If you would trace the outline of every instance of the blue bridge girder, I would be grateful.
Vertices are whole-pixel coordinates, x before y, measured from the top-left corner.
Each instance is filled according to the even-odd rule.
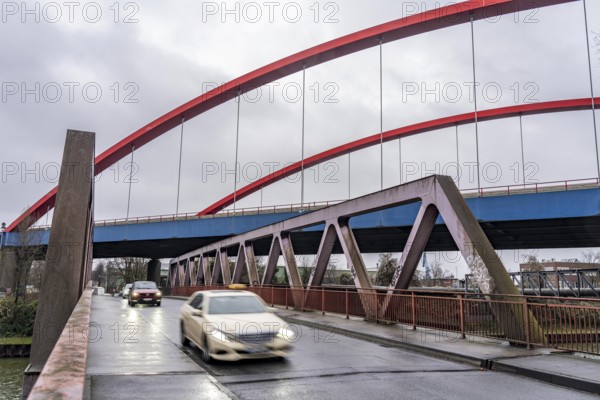
[[[600,188],[467,198],[467,202],[495,249],[518,249],[596,247],[600,245]],[[172,221],[119,224],[108,226],[96,226],[94,230],[94,258],[133,256],[152,258],[171,258],[219,240],[293,217],[302,212],[289,212],[194,219]],[[354,217],[350,221],[360,249],[363,253],[398,252],[402,250],[416,216],[420,203],[413,203]],[[296,254],[314,254],[319,245],[319,241],[323,227],[315,226],[291,233]],[[426,251],[456,250],[455,246],[441,218],[438,218]],[[50,231],[45,229],[33,235],[34,245],[47,246]],[[19,233],[4,233],[3,246],[16,246],[20,242]],[[270,241],[266,239],[263,247],[260,242],[255,245],[256,256],[268,254]],[[334,250],[337,254],[340,250],[337,244]]]

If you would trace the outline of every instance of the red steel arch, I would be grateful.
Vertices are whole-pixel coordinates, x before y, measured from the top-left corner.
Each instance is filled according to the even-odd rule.
[[[598,98],[586,98],[536,103],[498,108],[481,111],[477,113],[473,112],[432,120],[407,126],[384,132],[382,136],[384,142],[400,138],[457,125],[462,125],[475,122],[476,118],[478,122],[507,118],[522,115],[530,115],[546,113],[585,110],[590,110],[594,107],[600,109],[600,97]],[[305,169],[324,162],[361,149],[380,144],[381,135],[377,133],[330,149],[307,158],[303,161],[299,161],[264,177],[241,188],[234,193],[230,194],[198,213],[198,216],[213,214],[220,211],[237,201],[265,187],[301,171],[303,165]]]
[[[308,49],[274,62],[233,80],[198,97],[184,104],[155,120],[117,143],[95,158],[95,174],[99,174],[132,152],[177,126],[184,120],[188,120],[244,93],[307,68],[369,48],[404,38],[464,23],[526,10],[566,3],[574,2],[579,0],[470,0],[409,16],[353,33]],[[32,206],[5,229],[9,232],[24,224],[30,225],[54,207],[58,188],[54,188]]]

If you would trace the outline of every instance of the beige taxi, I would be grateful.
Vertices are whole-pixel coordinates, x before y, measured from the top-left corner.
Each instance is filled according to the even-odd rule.
[[[180,310],[180,336],[181,344],[185,346],[191,341],[200,349],[203,361],[208,362],[212,359],[227,361],[234,361],[244,359],[279,357],[286,357],[293,343],[299,339],[294,329],[274,313],[274,309],[268,307],[260,297],[252,292],[240,290],[217,290],[213,291],[199,291],[192,294]]]

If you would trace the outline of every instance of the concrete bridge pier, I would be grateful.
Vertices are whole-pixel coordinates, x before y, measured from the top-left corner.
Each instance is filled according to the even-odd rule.
[[[156,282],[157,286],[160,284],[161,272],[161,264],[160,260],[156,259],[152,259],[148,262],[147,267],[147,280]]]
[[[17,256],[15,251],[5,248],[0,253],[0,288],[11,288],[14,286],[15,276],[17,272]]]

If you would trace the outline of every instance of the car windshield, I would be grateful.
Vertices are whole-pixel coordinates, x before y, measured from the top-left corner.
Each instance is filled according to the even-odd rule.
[[[137,282],[135,285],[135,289],[156,289],[157,287],[155,282],[154,282],[148,281],[150,282]]]
[[[217,297],[212,297],[209,302],[208,314],[232,314],[255,313],[262,313],[266,312],[264,305],[255,297],[251,296],[219,296]]]

